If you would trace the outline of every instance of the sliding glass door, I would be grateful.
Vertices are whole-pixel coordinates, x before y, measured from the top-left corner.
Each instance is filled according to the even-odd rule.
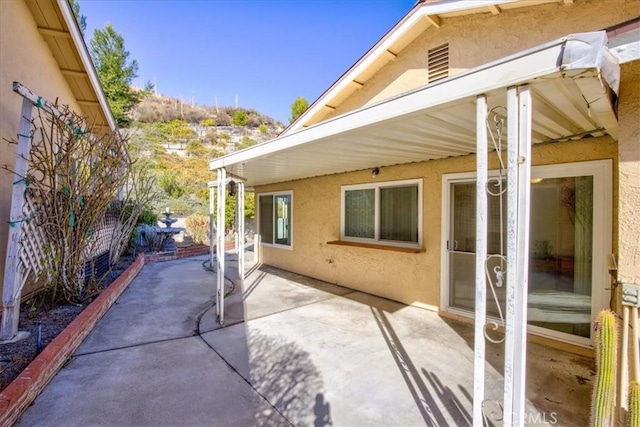
[[[552,331],[551,335],[561,334],[575,337],[590,338],[592,319],[605,302],[604,289],[608,284],[605,268],[606,256],[610,251],[611,207],[610,162],[604,161],[534,168],[532,172],[531,192],[530,251],[529,267],[528,320],[535,330]],[[445,180],[449,212],[446,258],[448,262],[445,305],[454,310],[473,311],[475,290],[475,182],[473,176],[459,177],[452,176]],[[501,202],[499,196],[489,196],[488,220],[488,251],[490,255],[486,269],[489,286],[487,306],[489,315],[500,318],[505,296],[505,288],[500,276],[506,269],[506,263],[500,255],[506,255],[506,204]]]

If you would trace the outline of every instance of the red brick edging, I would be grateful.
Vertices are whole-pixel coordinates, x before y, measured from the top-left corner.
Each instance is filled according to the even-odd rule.
[[[197,256],[209,254],[210,246],[198,245],[197,246],[193,246],[181,248],[178,248],[176,252],[162,252],[150,254],[145,255],[146,262],[156,262],[169,261],[193,256]]]
[[[63,365],[75,351],[94,326],[137,275],[145,264],[145,256],[141,255],[110,285],[61,332],[57,337],[53,339],[33,361],[23,370],[19,376],[0,393],[0,426],[8,427],[13,424],[57,373]]]

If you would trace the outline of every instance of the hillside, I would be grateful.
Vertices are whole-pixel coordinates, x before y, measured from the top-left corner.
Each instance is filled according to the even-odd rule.
[[[186,216],[192,213],[206,213],[208,209],[208,181],[213,180],[213,174],[208,168],[208,160],[241,149],[273,139],[284,129],[284,125],[276,120],[251,109],[187,104],[177,99],[152,94],[146,97],[132,112],[133,121],[131,127],[121,131],[129,138],[132,157],[156,178],[158,196],[154,208],[158,212],[168,207],[180,216]]]

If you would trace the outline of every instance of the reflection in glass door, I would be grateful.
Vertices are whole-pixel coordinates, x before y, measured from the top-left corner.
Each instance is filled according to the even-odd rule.
[[[592,303],[594,224],[593,218],[594,200],[594,181],[592,176],[536,179],[532,180],[531,195],[531,205],[528,316],[529,324],[582,337],[589,337],[592,312]],[[448,245],[449,275],[449,306],[470,311],[474,309],[475,283],[475,182],[455,182],[450,185],[450,235]],[[489,195],[488,254],[499,254],[501,249],[500,229],[505,230],[502,236],[506,235],[506,206],[502,206],[502,220],[499,198]],[[490,259],[487,267],[488,277],[492,280],[500,305],[504,308],[505,288],[495,286],[498,282],[494,268],[500,266],[502,259],[495,257]],[[498,317],[499,308],[489,289],[487,305],[488,314]]]

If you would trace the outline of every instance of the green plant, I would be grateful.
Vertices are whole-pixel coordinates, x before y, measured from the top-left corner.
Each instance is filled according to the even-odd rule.
[[[212,118],[208,118],[206,119],[205,119],[200,122],[200,126],[205,127],[212,127],[216,125],[215,120]]]
[[[247,123],[249,118],[245,111],[241,110],[242,109],[237,109],[233,114],[232,119],[232,123],[237,126],[245,126]]]
[[[615,313],[609,310],[602,310],[598,315],[595,326],[596,330],[596,359],[597,369],[596,380],[593,391],[591,413],[591,425],[598,427],[611,426],[614,424],[615,410],[615,402],[617,359],[617,317]]]
[[[239,145],[238,143],[237,149],[241,150],[242,149],[243,149],[256,145],[257,142],[253,139],[247,136],[244,136],[241,143]]]
[[[158,220],[159,216],[151,207],[145,206],[141,212],[138,218],[136,225],[140,225],[145,224],[154,226],[157,225]]]
[[[192,214],[186,218],[185,222],[187,234],[192,238],[194,242],[202,244],[209,245],[210,241],[209,235],[210,231],[210,221],[209,216],[205,215],[196,214]]]
[[[305,97],[298,96],[291,105],[291,116],[289,119],[290,123],[294,122],[308,107],[308,102]]]
[[[640,426],[640,382],[632,381],[629,387],[629,397],[628,408],[627,423],[629,427],[635,427]]]
[[[175,174],[171,172],[166,172],[161,176],[159,180],[159,184],[165,193],[171,197],[176,198],[181,197],[184,193],[184,189],[181,187]]]
[[[554,258],[553,247],[548,240],[533,240],[533,247],[532,252],[533,258],[537,259],[548,260]]]

